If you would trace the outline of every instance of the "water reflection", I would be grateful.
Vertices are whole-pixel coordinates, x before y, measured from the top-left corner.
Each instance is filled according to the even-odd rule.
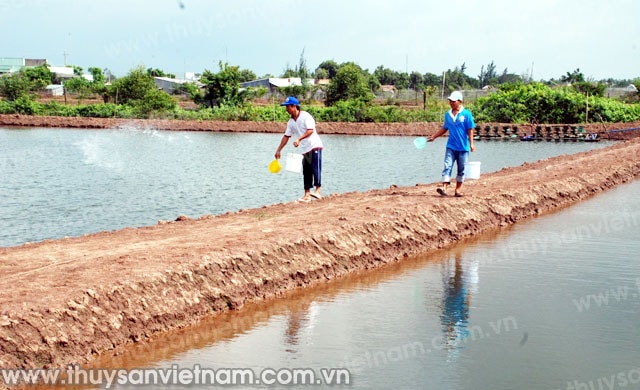
[[[284,342],[286,347],[285,352],[297,353],[300,340],[300,337],[305,333],[310,333],[314,326],[318,308],[314,301],[310,302],[305,302],[301,305],[288,313],[287,317]]]
[[[468,325],[469,323],[470,307],[472,295],[477,291],[478,277],[478,266],[477,262],[471,261],[462,261],[462,249],[456,249],[454,253],[454,257],[444,261],[442,265],[443,289],[443,294],[441,306],[442,311],[440,317],[443,333],[443,348],[447,351],[448,361],[455,361],[458,357],[460,351],[469,335]]]

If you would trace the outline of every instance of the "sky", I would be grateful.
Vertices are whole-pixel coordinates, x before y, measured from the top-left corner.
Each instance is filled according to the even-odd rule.
[[[45,58],[51,66],[76,65],[87,71],[90,66],[107,69],[120,78],[136,67],[160,69],[181,78],[187,72],[219,71],[220,62],[252,71],[259,77],[267,75],[279,76],[288,68],[295,69],[303,58],[311,72],[324,61],[354,62],[371,72],[380,66],[396,71],[442,74],[446,70],[465,67],[465,74],[475,78],[493,62],[497,71],[532,76],[534,80],[557,79],[577,69],[589,80],[617,79],[622,80],[640,78],[640,1],[632,0],[463,0],[451,1],[413,0],[322,0],[237,0],[229,1],[207,0],[0,0],[0,57]]]

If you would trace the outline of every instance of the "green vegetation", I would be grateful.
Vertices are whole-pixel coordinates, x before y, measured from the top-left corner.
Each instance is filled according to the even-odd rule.
[[[310,112],[320,121],[353,122],[440,122],[449,104],[441,97],[456,89],[477,91],[478,98],[474,100],[469,91],[466,105],[474,112],[477,122],[528,123],[548,123],[627,122],[640,120],[640,100],[637,92],[614,98],[604,97],[608,86],[633,84],[640,90],[640,79],[596,82],[586,80],[578,68],[554,81],[538,82],[507,72],[498,73],[493,62],[482,68],[477,78],[467,75],[465,64],[437,75],[432,73],[399,72],[380,66],[372,73],[353,62],[339,64],[331,60],[324,61],[312,73],[307,67],[303,51],[298,66],[284,70],[283,77],[301,77],[302,85],[281,88],[268,106],[256,101],[270,92],[265,88],[239,88],[242,82],[256,79],[254,72],[220,62],[218,72],[204,70],[198,83],[182,83],[171,93],[193,102],[189,110],[178,105],[179,99],[157,88],[153,76],[175,78],[159,69],[139,67],[131,70],[126,76],[114,79],[107,68],[108,80],[100,68],[89,68],[93,82],[80,76],[64,81],[65,96],[74,95],[77,104],[62,104],[54,99],[48,103],[39,101],[38,92],[55,79],[47,66],[28,68],[16,73],[0,77],[0,113],[11,114],[99,117],[188,119],[195,120],[252,121],[287,121],[288,115],[276,105],[284,96],[295,95],[301,100],[305,110]],[[383,85],[394,87],[391,95],[375,97]],[[308,83],[309,78],[329,80],[324,84]],[[101,103],[83,104],[84,100],[94,100],[97,96]],[[81,75],[82,69],[74,66],[74,74]],[[479,89],[490,85],[489,93]]]
[[[551,124],[562,123],[585,123],[589,121],[618,122],[640,121],[640,104],[628,104],[618,100],[606,98],[596,93],[588,94],[582,93],[584,85],[578,82],[578,86],[551,88],[541,83],[511,84],[502,86],[499,91],[478,99],[470,105],[477,121],[482,122],[486,121],[508,123],[547,123]]]
[[[326,105],[332,106],[339,102],[351,100],[365,104],[365,105],[373,100],[374,96],[367,81],[368,78],[359,66],[353,63],[349,63],[339,68],[335,76],[331,81],[327,89]]]
[[[53,76],[47,66],[39,66],[37,67],[23,69],[19,72],[5,76],[0,78],[0,95],[5,97],[9,101],[14,101],[32,98],[40,90],[44,88],[52,82]]]
[[[246,100],[246,93],[240,90],[241,76],[239,67],[235,66],[230,66],[225,63],[219,62],[219,73],[214,73],[205,69],[200,81],[205,84],[205,93],[201,102],[210,107],[238,106],[243,104]]]

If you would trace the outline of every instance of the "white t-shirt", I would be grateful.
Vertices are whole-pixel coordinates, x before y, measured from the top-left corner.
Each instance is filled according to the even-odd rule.
[[[299,147],[300,153],[304,154],[314,149],[323,148],[323,144],[316,130],[316,124],[314,119],[307,111],[301,111],[296,121],[292,118],[289,119],[285,133],[286,136],[293,137],[294,141],[303,135],[309,129],[313,129],[313,133],[308,137],[301,140]]]

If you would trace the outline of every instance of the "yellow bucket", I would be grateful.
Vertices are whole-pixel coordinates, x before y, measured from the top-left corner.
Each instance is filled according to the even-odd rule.
[[[268,168],[270,172],[275,174],[276,173],[280,172],[281,168],[281,165],[278,159],[274,159],[269,165]]]

